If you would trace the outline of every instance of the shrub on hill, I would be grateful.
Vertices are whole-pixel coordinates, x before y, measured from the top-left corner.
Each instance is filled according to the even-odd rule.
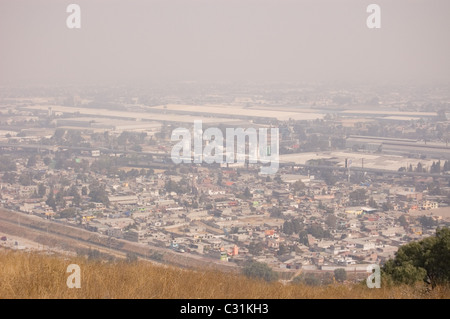
[[[244,275],[250,278],[255,278],[262,279],[268,282],[274,281],[278,279],[278,274],[271,269],[267,264],[253,261],[249,263],[244,267],[243,271]]]
[[[448,284],[450,280],[450,228],[441,228],[436,230],[436,236],[429,237],[417,242],[411,242],[400,247],[396,254],[395,258],[387,261],[383,267],[383,274],[396,284],[400,283],[413,284],[420,281],[424,281],[431,284],[433,288],[440,284]]]

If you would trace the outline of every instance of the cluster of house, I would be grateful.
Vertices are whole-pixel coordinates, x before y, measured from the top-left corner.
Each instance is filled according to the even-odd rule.
[[[109,236],[216,259],[239,262],[251,258],[266,263],[275,268],[293,269],[330,270],[343,267],[349,270],[365,270],[366,264],[381,263],[394,255],[399,246],[413,240],[432,235],[436,226],[448,223],[448,218],[435,215],[431,216],[436,223],[433,227],[425,228],[411,212],[427,215],[438,207],[439,196],[432,196],[413,187],[404,187],[403,177],[372,176],[371,183],[351,184],[344,179],[331,186],[311,175],[302,175],[300,170],[292,168],[282,168],[274,179],[259,175],[257,170],[209,167],[199,167],[175,174],[168,174],[163,170],[122,180],[117,176],[107,176],[90,171],[89,180],[83,181],[70,169],[60,170],[50,169],[38,159],[35,170],[46,170],[40,182],[47,187],[47,194],[42,197],[37,196],[38,185],[24,186],[18,183],[1,183],[2,204],[8,207],[50,219],[54,219]],[[57,206],[56,211],[46,204],[51,183],[53,192],[75,186],[81,196],[81,202],[75,207],[74,196],[64,196],[64,207]],[[107,203],[93,201],[88,192],[83,194],[83,188],[89,188],[93,179],[104,186],[108,199]],[[301,220],[302,227],[300,231],[286,232],[284,228],[285,223],[296,219]],[[367,198],[355,206],[351,193],[363,189]],[[169,181],[174,185],[187,186],[188,191],[178,192],[167,188]],[[314,224],[327,234],[318,235],[307,230]],[[17,171],[25,170],[25,160],[18,159]],[[336,218],[330,225],[327,220],[331,214]],[[304,187],[300,190],[294,187],[300,183]],[[443,181],[442,190],[446,191],[448,187]],[[387,203],[391,205],[386,210],[381,207]],[[399,222],[401,215],[406,217],[403,223]],[[64,215],[71,208],[74,214]],[[57,183],[62,180],[66,181],[64,185]],[[302,230],[305,238],[300,240]],[[419,183],[428,182],[423,180],[415,181]]]

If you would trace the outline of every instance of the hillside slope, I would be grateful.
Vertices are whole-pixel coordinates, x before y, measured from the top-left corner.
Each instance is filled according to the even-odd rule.
[[[96,299],[100,298],[151,299],[182,299],[189,298],[216,299],[220,298],[227,299],[239,298],[260,299],[347,298],[450,298],[450,288],[439,287],[431,292],[425,292],[424,288],[400,287],[383,287],[379,289],[370,289],[362,285],[345,285],[337,284],[321,287],[313,287],[291,284],[284,284],[277,282],[271,283],[247,278],[241,275],[212,271],[187,270],[174,267],[152,265],[147,262],[137,262],[133,263],[117,262],[88,261],[84,258],[75,258],[48,256],[36,253],[30,253],[7,250],[0,250],[0,298],[81,298]],[[66,272],[69,264],[76,264],[80,266],[81,272],[81,288],[68,289],[66,282],[70,274]]]

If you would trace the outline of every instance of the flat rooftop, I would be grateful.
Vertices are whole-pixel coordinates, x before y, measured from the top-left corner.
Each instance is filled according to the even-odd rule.
[[[417,112],[399,111],[377,110],[354,109],[350,110],[346,110],[339,112],[339,114],[344,115],[356,115],[379,116],[383,115],[387,116],[392,117],[392,116],[404,118],[405,117],[412,117],[416,118],[429,117],[437,117],[437,113],[435,112]]]
[[[349,152],[341,152],[337,151],[335,152],[312,152],[292,154],[286,154],[280,155],[280,163],[293,162],[297,164],[306,164],[307,160],[318,159],[332,159],[337,162],[337,166],[345,167],[345,159],[351,160],[352,163],[350,167],[362,167],[362,163],[364,163],[364,168],[382,169],[384,170],[397,171],[401,167],[409,167],[410,163],[415,168],[419,162],[425,167],[429,168],[434,161],[438,161],[440,159],[416,159],[400,156],[380,154]]]
[[[288,112],[285,107],[279,109],[275,107],[271,109],[260,107],[227,106],[217,105],[206,105],[202,106],[194,105],[188,105],[168,104],[149,108],[149,110],[153,109],[156,110],[184,114],[205,114],[230,117],[230,116],[243,117],[260,117],[276,119],[282,121],[286,121],[290,119],[297,120],[310,120],[321,119],[326,115],[319,113],[314,113],[306,109],[291,109]]]
[[[235,126],[240,124],[243,120],[236,119],[232,119],[218,116],[214,118],[200,115],[197,116],[168,114],[144,112],[120,111],[116,111],[107,109],[80,107],[71,107],[52,105],[37,105],[33,106],[29,106],[23,107],[23,109],[30,110],[35,110],[48,112],[48,109],[51,108],[53,112],[59,112],[69,114],[79,114],[81,117],[88,116],[103,118],[107,117],[111,118],[111,117],[123,119],[133,119],[138,121],[142,120],[153,121],[188,123],[193,124],[195,120],[201,120],[206,124],[229,124]]]

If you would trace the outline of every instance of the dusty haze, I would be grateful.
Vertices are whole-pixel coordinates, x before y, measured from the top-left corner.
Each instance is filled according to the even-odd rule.
[[[354,0],[343,1],[233,0],[192,0],[124,1],[108,0],[41,1],[1,0],[0,5],[0,84],[30,83],[53,84],[94,83],[201,80],[206,81],[344,81],[450,83],[450,45],[448,41],[450,2],[446,0],[418,0],[374,1]],[[81,29],[73,30],[66,28],[66,8],[71,2],[81,5]],[[366,27],[366,8],[371,2],[381,5],[381,29],[371,30]]]

